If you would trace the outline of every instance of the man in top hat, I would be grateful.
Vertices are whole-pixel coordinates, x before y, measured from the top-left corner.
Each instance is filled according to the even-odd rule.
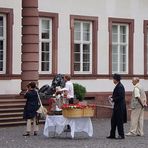
[[[127,115],[125,99],[125,90],[123,84],[119,81],[121,80],[121,76],[118,74],[114,74],[113,77],[113,83],[115,84],[115,88],[114,88],[112,96],[111,95],[110,100],[114,103],[112,115],[111,120],[111,128],[110,135],[106,138],[111,139],[124,139],[125,137],[124,132],[124,128],[123,124],[127,122]],[[116,127],[118,131],[118,135],[120,135],[116,138],[115,132],[116,134]]]

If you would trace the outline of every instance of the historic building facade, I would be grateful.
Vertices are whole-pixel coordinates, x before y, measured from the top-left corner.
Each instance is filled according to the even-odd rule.
[[[122,74],[122,81],[125,86],[126,92],[131,92],[132,88],[131,80],[133,76],[139,76],[146,91],[148,90],[148,37],[148,0],[112,0],[108,1],[94,0],[60,0],[13,0],[13,4],[11,0],[1,0],[0,3],[0,85],[0,95],[11,94],[18,94],[26,89],[26,84],[31,81],[37,81],[40,87],[46,84],[50,85],[54,76],[59,73],[63,74],[67,73],[71,74],[73,83],[74,82],[80,83],[86,87],[89,96],[97,95],[98,96],[105,94],[111,93],[114,87],[112,80],[112,73],[118,73]]]

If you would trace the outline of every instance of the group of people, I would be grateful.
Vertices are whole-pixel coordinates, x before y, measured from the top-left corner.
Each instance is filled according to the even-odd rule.
[[[25,99],[26,97],[26,103],[24,109],[24,113],[23,117],[26,121],[27,125],[26,123],[26,132],[22,135],[25,136],[30,136],[30,135],[33,130],[33,134],[35,137],[38,133],[39,128],[38,127],[38,119],[37,115],[38,117],[37,110],[38,110],[40,105],[39,102],[38,94],[37,90],[37,86],[35,82],[30,82],[27,86],[27,90],[24,96]],[[65,93],[69,104],[73,104],[74,100],[74,91],[73,82],[72,84],[70,75],[66,74],[64,75],[65,87],[63,89]],[[32,123],[33,121],[33,125],[32,127]]]
[[[111,120],[111,126],[110,135],[106,138],[111,139],[124,139],[125,135],[128,136],[143,136],[144,134],[143,130],[144,116],[144,109],[147,105],[146,95],[144,91],[139,82],[140,81],[138,77],[134,77],[132,80],[134,87],[132,94],[131,105],[131,120],[130,129],[128,133],[124,134],[124,125],[127,121],[127,113],[125,97],[125,89],[122,83],[121,82],[121,76],[118,74],[114,74],[113,77],[113,82],[115,85],[112,96],[109,97],[110,101],[113,102],[113,110]],[[27,99],[26,104],[24,108],[24,119],[26,119],[27,123],[26,128],[26,132],[22,135],[25,136],[30,136],[32,130],[33,130],[33,134],[36,136],[38,132],[37,111],[39,107],[38,100],[38,96],[36,88],[36,83],[34,82],[30,82],[27,86],[27,90],[24,96]],[[69,102],[69,104],[73,104],[74,102],[74,90],[70,75],[66,74],[64,77],[65,83],[65,87],[67,98]],[[116,137],[116,128],[118,132],[118,137]],[[33,123],[33,129],[31,128],[32,121]]]
[[[125,137],[125,135],[128,136],[143,136],[144,134],[143,130],[144,116],[144,109],[147,105],[147,102],[146,95],[142,87],[139,82],[140,81],[138,77],[134,77],[132,80],[132,85],[133,83],[134,87],[132,94],[131,105],[131,118],[130,129],[128,133],[124,134],[124,123],[128,122],[127,121],[127,113],[125,97],[125,89],[123,85],[120,80],[121,80],[121,76],[118,74],[114,74],[113,77],[113,82],[115,85],[115,87],[112,95],[109,99],[113,102],[113,110],[111,120],[111,126],[110,135],[106,138],[111,139],[124,139]],[[116,137],[116,127],[118,131],[118,137]]]

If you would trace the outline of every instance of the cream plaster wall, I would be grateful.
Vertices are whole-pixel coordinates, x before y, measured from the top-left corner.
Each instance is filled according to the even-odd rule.
[[[109,68],[109,43],[108,38],[109,40],[108,27],[108,17],[124,18],[133,19],[135,24],[134,33],[134,54],[133,52],[134,60],[134,74],[142,75],[144,71],[143,54],[144,56],[143,45],[143,20],[148,18],[148,12],[147,14],[148,6],[148,2],[145,0],[108,0],[102,0],[104,1],[98,0],[65,0],[61,1],[57,0],[39,0],[39,10],[42,11],[58,13],[59,15],[59,26],[58,51],[59,55],[58,60],[58,66],[59,64],[58,71],[60,73],[65,73],[70,72],[70,31],[69,16],[72,15],[95,16],[97,16],[99,21],[98,26],[98,74],[108,74]],[[83,84],[87,89],[87,91],[94,92],[99,92],[112,91],[114,85],[111,80],[101,79],[96,80],[78,80],[73,81]],[[131,91],[132,87],[131,80],[123,80],[123,84],[125,85],[126,91]],[[148,82],[147,80],[141,80],[142,84],[147,88],[146,86]],[[42,81],[42,85],[47,83]]]
[[[98,74],[108,74],[109,66],[109,59],[108,30],[108,17],[127,18],[134,19],[135,26],[134,31],[134,54],[133,52],[134,60],[134,74],[138,74],[143,75],[144,68],[143,63],[143,20],[148,20],[148,1],[146,0],[101,0],[39,0],[39,11],[51,12],[60,14],[59,15],[58,42],[58,73],[70,73],[70,19],[70,15],[96,16],[97,16],[99,21],[98,26]],[[16,0],[12,2],[9,0],[0,1],[0,7],[12,8],[14,13],[13,38],[13,74],[21,74],[21,0]],[[76,80],[72,82],[82,83],[86,87],[87,91],[92,92],[99,92],[112,91],[114,87],[112,80],[102,79],[95,80]],[[9,94],[20,93],[20,86],[21,80],[0,80],[2,86],[0,90],[0,94],[6,93]],[[123,83],[125,86],[126,91],[131,91],[132,87],[131,80],[123,80]],[[51,81],[43,80],[39,80],[39,88],[45,84],[51,85]],[[145,90],[148,90],[147,86],[148,80],[141,80],[142,85],[145,87]]]

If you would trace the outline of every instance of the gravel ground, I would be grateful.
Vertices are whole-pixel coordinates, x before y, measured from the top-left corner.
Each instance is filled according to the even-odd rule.
[[[0,128],[0,148],[148,148],[148,120],[145,120],[144,127],[145,135],[142,137],[127,137],[123,140],[117,140],[105,139],[107,138],[105,137],[109,135],[110,127],[110,119],[92,119],[93,126],[94,132],[93,137],[90,138],[86,133],[76,133],[74,139],[71,138],[70,133],[66,134],[67,133],[63,133],[59,136],[53,137],[53,133],[50,133],[50,137],[46,138],[43,134],[43,130],[44,126],[42,123],[40,126],[39,136],[35,136],[31,135],[30,137],[22,137],[23,132],[24,134],[25,126],[9,127],[4,128]],[[129,121],[125,126],[125,133],[128,132],[129,126]]]

